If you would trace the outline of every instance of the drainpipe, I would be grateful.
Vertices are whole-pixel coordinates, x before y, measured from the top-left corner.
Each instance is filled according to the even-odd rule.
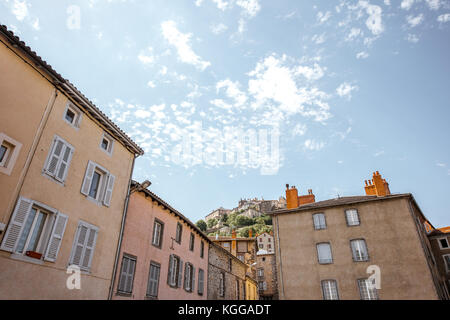
[[[122,219],[120,232],[119,236],[118,245],[116,252],[111,282],[109,290],[108,300],[111,300],[112,298],[114,287],[115,280],[116,276],[117,266],[119,258],[122,243],[125,224],[128,207],[131,190],[132,174],[134,170],[135,161],[137,157],[138,156],[134,155],[130,175],[128,186],[127,194],[124,207]]]
[[[49,116],[52,110],[58,94],[56,86],[49,100],[45,109],[33,141],[22,171],[19,177],[19,180],[17,185],[12,196],[12,200],[9,204],[6,213],[12,212],[24,183],[25,178],[27,174],[36,151],[38,145],[42,136],[43,131],[48,121]],[[9,220],[12,216],[10,214]],[[5,215],[1,218],[4,219]]]
[[[284,286],[283,277],[282,266],[281,251],[280,246],[279,227],[278,216],[275,216],[276,220],[276,224],[277,230],[276,235],[277,233],[277,245],[279,260],[280,279],[281,295],[281,300],[284,300],[285,296],[284,295]]]

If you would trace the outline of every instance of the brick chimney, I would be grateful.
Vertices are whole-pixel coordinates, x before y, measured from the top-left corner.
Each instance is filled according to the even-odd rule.
[[[377,171],[373,173],[373,178],[370,180],[365,180],[365,187],[364,187],[366,195],[372,195],[383,196],[390,195],[391,193],[389,188],[389,184],[387,183],[385,179],[382,178],[378,171]]]
[[[286,205],[287,209],[291,209],[296,208],[302,205],[315,202],[315,196],[312,191],[312,189],[308,189],[308,193],[309,194],[305,195],[298,196],[298,192],[297,188],[293,185],[290,189],[288,184],[286,184]]]
[[[253,235],[252,230],[250,227],[249,232],[249,238],[252,238]]]
[[[232,232],[232,253],[235,249],[236,251],[236,232],[234,229]]]

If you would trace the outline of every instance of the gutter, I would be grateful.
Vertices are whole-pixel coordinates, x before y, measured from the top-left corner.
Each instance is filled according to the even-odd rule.
[[[132,174],[134,170],[135,161],[137,157],[138,156],[134,155],[130,175],[128,186],[127,194],[124,207],[119,238],[113,267],[113,271],[111,281],[110,287],[109,289],[108,300],[111,300],[112,298],[114,287],[115,281],[118,262],[122,243],[126,218],[131,190]]]
[[[279,231],[279,227],[278,216],[274,215],[274,216],[276,219],[276,224],[277,228],[276,232],[277,238],[276,236],[277,244],[277,248],[279,260],[280,279],[280,283],[281,291],[280,289],[281,296],[281,300],[285,300],[284,289],[283,275],[282,268],[282,262],[280,244]]]

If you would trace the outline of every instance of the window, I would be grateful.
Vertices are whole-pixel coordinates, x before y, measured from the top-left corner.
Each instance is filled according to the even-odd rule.
[[[185,263],[184,282],[184,289],[189,292],[192,292],[193,290],[193,286],[195,283],[195,269],[192,264],[187,262],[188,263]]]
[[[5,174],[10,175],[18,156],[20,150],[22,146],[22,144],[4,134],[5,133],[0,133],[0,172]]]
[[[183,262],[179,257],[173,254],[171,254],[169,258],[168,282],[168,283],[170,287],[181,287],[182,285]]]
[[[353,260],[356,261],[368,261],[369,259],[368,252],[365,240],[363,239],[358,239],[356,240],[352,240],[350,241],[351,245]]]
[[[259,244],[259,248],[263,249],[261,248],[263,248],[263,244]]]
[[[177,223],[176,234],[176,239],[175,239],[177,243],[181,244],[182,234],[182,227],[181,223]]]
[[[225,249],[229,251],[230,251],[230,242],[223,242],[223,244],[222,244]]]
[[[162,246],[162,242],[163,228],[164,224],[160,221],[156,219],[155,219],[154,223],[152,241],[152,245],[157,246],[155,247],[161,248]]]
[[[361,299],[364,300],[378,300],[378,297],[377,290],[369,279],[359,279],[358,281],[358,285],[360,293]]]
[[[360,225],[360,222],[358,213],[356,209],[351,209],[349,210],[345,210],[346,220],[348,226],[355,226]]]
[[[220,274],[219,272],[219,295],[220,297],[224,297],[225,295],[225,285],[224,281],[225,275],[222,271]]]
[[[244,262],[245,258],[245,255],[243,254],[237,254],[237,258],[243,262]]]
[[[337,285],[337,282],[334,280],[322,280],[321,283],[323,295],[323,299],[326,300],[339,300]]]
[[[271,238],[269,236],[268,240],[269,244],[271,242]]]
[[[438,240],[439,246],[441,250],[446,249],[450,248],[449,247],[449,244],[447,238],[441,238],[439,239]]]
[[[199,295],[203,295],[204,291],[204,270],[200,269],[199,268],[198,275],[198,293]]]
[[[450,254],[445,254],[447,255],[443,255],[444,262],[447,274],[448,273],[450,273]]]
[[[319,230],[326,229],[326,225],[325,214],[323,213],[316,213],[318,214],[313,214],[313,216],[314,226],[315,230]]]
[[[189,249],[190,251],[194,251],[194,242],[195,238],[193,233],[191,233],[190,236],[190,240]]]
[[[236,285],[235,283],[236,287],[236,300],[239,300],[240,298],[240,285],[239,280],[236,280]]]
[[[333,262],[331,250],[331,247],[329,243],[320,243],[316,245],[317,249],[319,263],[322,264],[329,264]]]
[[[204,256],[204,243],[205,242],[201,241],[200,253],[200,257],[203,258]]]
[[[61,213],[56,210],[36,201],[20,197],[11,217],[11,220],[5,234],[0,248],[6,251],[29,256],[33,258],[39,259],[43,258],[47,261],[55,262],[58,254],[68,219],[68,216]]]
[[[130,294],[132,293],[134,278],[136,263],[136,257],[131,256],[126,254],[125,253],[122,259],[122,262],[119,280],[118,287],[118,293]]]
[[[92,161],[89,161],[86,170],[81,190],[81,193],[85,195],[90,199],[109,207],[112,199],[112,194],[115,180],[115,176],[111,174],[104,168],[97,164]]]
[[[271,249],[271,244],[268,244],[268,249]]]
[[[259,268],[257,271],[258,277],[263,277],[264,275],[264,269],[263,268]]]
[[[81,111],[75,106],[69,102],[67,105],[63,115],[63,119],[74,128],[79,128],[79,126],[81,122]]]
[[[98,229],[97,227],[82,221],[80,221],[77,229],[75,237],[70,260],[70,264],[79,266],[81,270],[85,271],[89,271],[91,266],[97,237],[98,233]]]
[[[159,280],[160,274],[160,264],[152,261],[150,264],[149,276],[148,281],[147,290],[147,294],[146,292],[147,297],[156,298],[158,295]]]
[[[109,134],[105,133],[104,132],[100,143],[100,148],[106,152],[107,154],[112,155],[113,149],[114,140]]]
[[[74,151],[74,149],[71,145],[61,138],[57,136],[55,136],[51,147],[46,160],[44,168],[44,173],[60,182],[64,182],[66,178],[70,164]]]

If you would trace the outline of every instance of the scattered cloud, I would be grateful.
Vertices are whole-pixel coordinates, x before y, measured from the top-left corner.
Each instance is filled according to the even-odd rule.
[[[449,22],[450,20],[450,13],[446,13],[448,14],[443,14],[438,16],[437,19],[437,21],[442,23]]]
[[[321,11],[319,11],[316,17],[319,24],[322,24],[329,20],[331,16],[331,12],[330,11],[326,11],[325,13]]]
[[[364,59],[368,58],[369,54],[367,52],[363,51],[362,51],[356,54],[356,56],[357,59]]]
[[[350,83],[345,82],[343,83],[337,87],[336,92],[338,95],[338,96],[347,98],[349,100],[351,99],[351,95],[352,91],[354,91],[358,89],[358,86],[349,84]]]
[[[406,17],[406,20],[409,25],[411,28],[415,27],[423,22],[424,18],[424,15],[422,14],[418,14],[420,15],[414,16],[410,15]]]
[[[414,3],[414,0],[402,0],[401,4],[401,8],[405,10],[410,10]]]
[[[408,42],[415,43],[419,42],[419,37],[417,35],[413,34],[408,34],[406,37],[406,39]]]
[[[28,5],[26,1],[13,0],[12,12],[15,16],[17,20],[22,21],[27,17],[29,13],[28,10]]]
[[[218,23],[220,24],[213,25],[210,27],[211,31],[212,32],[217,35],[218,34],[220,34],[226,31],[228,28],[229,27],[222,23]]]
[[[304,143],[305,150],[306,149],[314,151],[318,151],[322,149],[325,145],[325,143],[321,141],[317,141],[313,139],[307,139]]]

